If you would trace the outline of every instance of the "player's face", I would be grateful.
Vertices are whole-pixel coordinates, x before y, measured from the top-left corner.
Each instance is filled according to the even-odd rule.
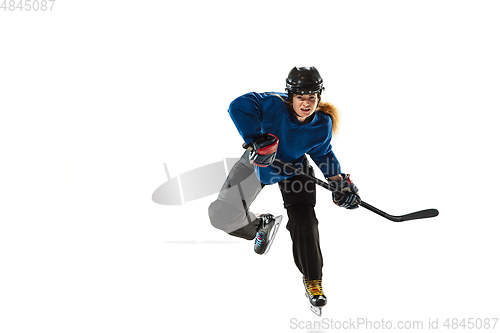
[[[318,101],[317,94],[311,95],[293,95],[293,108],[296,114],[299,121],[303,121],[309,116],[313,114],[316,109],[318,105]]]

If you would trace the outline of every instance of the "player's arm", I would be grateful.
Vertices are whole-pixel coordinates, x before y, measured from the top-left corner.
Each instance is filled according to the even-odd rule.
[[[269,166],[274,161],[279,141],[277,137],[270,133],[263,133],[261,128],[262,114],[263,110],[256,93],[248,93],[239,97],[232,102],[228,111],[237,129],[244,140],[244,148],[251,151],[249,158],[252,164],[263,167]]]

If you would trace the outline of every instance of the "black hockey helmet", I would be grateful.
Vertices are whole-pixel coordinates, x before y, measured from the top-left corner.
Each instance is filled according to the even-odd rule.
[[[319,97],[324,89],[323,84],[323,80],[320,75],[318,71],[315,67],[295,67],[290,71],[286,81],[286,89],[285,89],[288,93],[288,98],[291,99],[294,94],[313,94],[317,93]]]

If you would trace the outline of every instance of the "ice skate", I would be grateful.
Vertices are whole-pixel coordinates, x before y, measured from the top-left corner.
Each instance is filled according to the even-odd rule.
[[[258,254],[266,254],[269,250],[282,220],[282,216],[274,216],[270,214],[262,214],[257,216],[262,221],[255,238],[254,247],[254,251]]]
[[[323,292],[322,285],[322,277],[318,280],[307,280],[303,276],[303,281],[306,291],[306,296],[309,298],[311,311],[315,313],[316,315],[321,316],[322,312],[322,307],[327,304],[327,299]]]

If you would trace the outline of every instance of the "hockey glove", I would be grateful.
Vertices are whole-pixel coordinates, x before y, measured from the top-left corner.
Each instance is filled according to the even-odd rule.
[[[249,158],[251,164],[263,167],[266,167],[272,164],[276,156],[276,153],[279,141],[275,135],[269,133],[265,133],[261,138],[257,139],[250,143],[242,146],[244,148],[251,151]]]
[[[333,202],[340,207],[348,209],[355,209],[359,207],[360,198],[358,194],[358,189],[351,180],[349,174],[341,174],[342,180],[336,181],[329,181],[330,185],[336,188],[339,192],[333,192],[332,194]]]

